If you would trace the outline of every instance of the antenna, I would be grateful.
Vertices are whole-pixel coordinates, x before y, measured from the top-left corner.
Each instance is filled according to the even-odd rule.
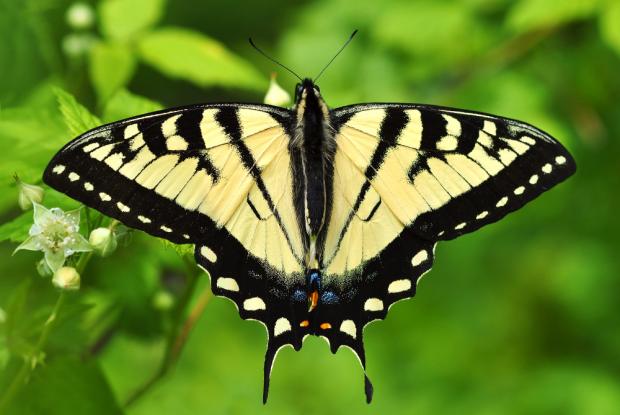
[[[296,73],[286,66],[279,62],[269,56],[259,48],[256,46],[252,39],[253,38],[248,38],[249,42],[253,48],[254,48],[262,55],[274,63],[285,69],[296,77],[301,81],[303,81],[301,77],[299,77]]]
[[[357,29],[353,31],[353,32],[348,39],[332,58],[323,68],[315,78],[314,77],[313,83],[315,83],[322,74],[327,68],[336,58],[345,48],[352,40],[357,33],[358,31]]]

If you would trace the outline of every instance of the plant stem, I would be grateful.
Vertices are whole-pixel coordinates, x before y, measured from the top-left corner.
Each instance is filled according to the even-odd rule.
[[[201,294],[184,323],[177,338],[173,345],[170,358],[170,364],[176,362],[185,344],[190,333],[194,327],[198,319],[202,314],[206,306],[212,297],[213,296],[210,289],[206,288]]]
[[[65,299],[65,292],[61,291],[51,313],[48,318],[38,339],[32,354],[29,358],[25,359],[20,369],[8,387],[4,395],[0,400],[0,414],[2,414],[5,409],[22,387],[31,371],[35,368],[39,358],[45,347],[52,329],[56,322],[58,313]]]
[[[173,315],[174,321],[173,327],[168,336],[165,355],[164,357],[163,366],[167,367],[171,365],[173,360],[173,351],[175,342],[179,335],[185,311],[195,291],[198,280],[197,266],[184,255],[183,259],[186,266],[188,279],[187,287],[179,301]]]
[[[166,342],[166,349],[163,358],[157,371],[144,383],[133,392],[128,398],[125,403],[125,408],[129,407],[147,393],[151,388],[154,385],[167,374],[177,361],[190,333],[212,296],[209,288],[206,288],[201,294],[196,303],[185,320],[183,322],[184,312],[195,291],[199,275],[196,271],[196,266],[190,261],[185,258],[188,271],[188,285],[175,310],[174,315],[174,323]]]
[[[93,254],[93,251],[89,251],[82,254],[77,262],[75,267],[79,275],[80,274],[81,275],[85,269]]]
[[[55,304],[53,309],[44,326],[43,330],[35,347],[35,353],[41,352],[47,343],[48,338],[52,328],[55,324],[60,308],[64,302],[66,297],[65,291],[61,291]]]
[[[24,384],[29,371],[29,365],[27,361],[24,361],[18,372],[7,389],[4,395],[0,400],[0,414],[4,414],[6,407],[12,400],[19,390],[22,385]]]

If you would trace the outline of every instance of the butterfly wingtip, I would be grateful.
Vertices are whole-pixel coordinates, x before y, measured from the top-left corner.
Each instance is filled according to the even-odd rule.
[[[367,404],[370,404],[372,401],[374,390],[374,388],[371,382],[367,376],[364,376],[365,389],[366,401]]]
[[[262,402],[265,406],[268,400],[269,390],[269,379],[266,379],[264,385],[263,389]]]

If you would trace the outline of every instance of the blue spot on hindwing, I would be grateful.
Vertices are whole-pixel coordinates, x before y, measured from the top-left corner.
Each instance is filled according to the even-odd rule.
[[[336,304],[340,301],[339,298],[334,292],[330,291],[326,291],[321,294],[320,298],[320,302],[324,304]]]
[[[293,301],[296,302],[306,302],[307,300],[307,294],[303,291],[299,289],[295,290],[292,296]]]

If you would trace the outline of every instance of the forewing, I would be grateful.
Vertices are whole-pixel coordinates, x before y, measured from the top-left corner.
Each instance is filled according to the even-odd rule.
[[[575,171],[574,161],[564,147],[546,133],[522,122],[481,114],[428,106],[376,104],[341,108],[333,112],[332,122],[337,131],[334,175],[333,212],[327,230],[323,261],[330,274],[341,274],[351,271],[376,255],[406,228],[411,228],[418,237],[431,241],[451,239],[498,220],[568,177]]]
[[[287,131],[288,112],[267,106],[247,106],[230,104],[197,106],[159,112],[114,123],[89,131],[71,142],[56,155],[45,172],[44,179],[49,185],[94,208],[130,226],[177,243],[195,243],[212,238],[222,230],[236,238],[243,250],[239,257],[254,256],[278,272],[289,274],[300,272],[303,247],[290,195],[291,177],[288,147],[290,136]]]

